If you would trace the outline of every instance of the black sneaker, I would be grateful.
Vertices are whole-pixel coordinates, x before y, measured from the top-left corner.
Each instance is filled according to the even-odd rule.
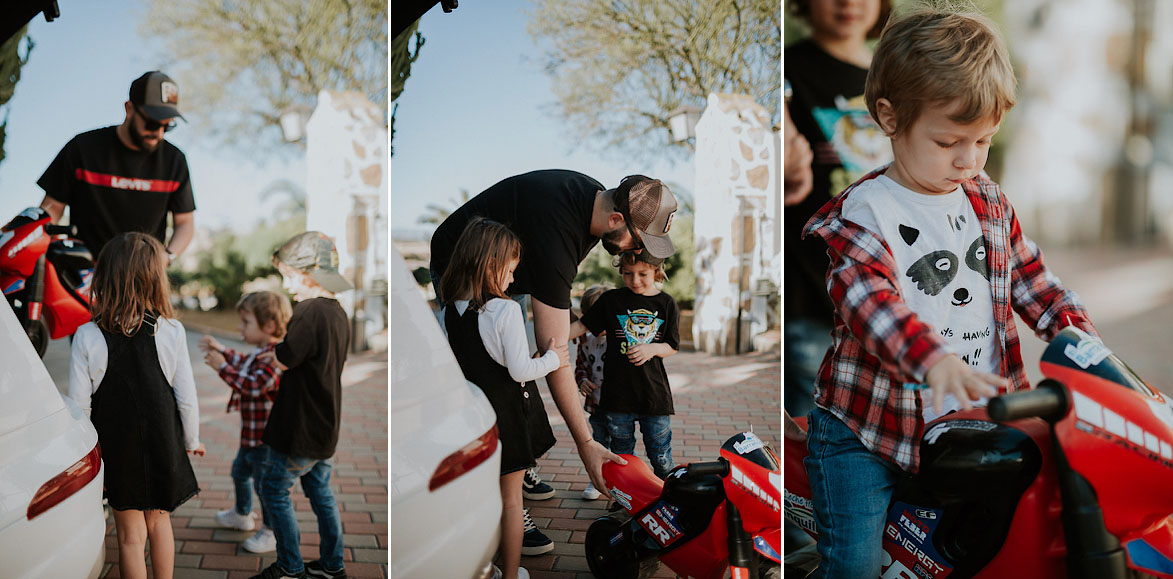
[[[554,550],[553,541],[537,528],[529,514],[528,509],[524,509],[524,517],[523,521],[524,527],[523,543],[521,551],[521,555],[532,556],[539,555]]]
[[[306,563],[305,568],[306,578],[347,579],[347,575],[344,568],[333,572],[327,570],[317,560]]]
[[[305,579],[307,576],[305,571],[295,574],[289,573],[282,570],[276,562],[261,571],[261,573],[250,578],[251,579]]]
[[[531,500],[544,500],[552,498],[555,493],[553,487],[542,481],[533,468],[526,470],[523,479],[523,498]]]

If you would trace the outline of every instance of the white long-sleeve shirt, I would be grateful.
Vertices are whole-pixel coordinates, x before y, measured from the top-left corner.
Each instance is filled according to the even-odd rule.
[[[494,298],[486,303],[484,309],[478,317],[478,330],[487,352],[494,361],[506,367],[512,379],[522,383],[545,376],[559,367],[560,361],[555,351],[548,351],[540,358],[531,358],[521,309],[518,303],[510,299]],[[457,309],[457,313],[463,315],[469,304],[469,300],[456,300],[453,304]]]
[[[161,369],[173,390],[178,407],[187,451],[199,448],[199,415],[196,391],[184,328],[180,322],[166,318],[159,318],[155,342]],[[101,331],[92,321],[78,328],[73,340],[70,365],[69,396],[89,417],[91,409],[91,399],[101,383],[107,369],[108,357],[107,344]]]

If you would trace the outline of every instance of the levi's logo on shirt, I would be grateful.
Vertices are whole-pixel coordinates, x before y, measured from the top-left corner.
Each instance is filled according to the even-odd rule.
[[[94,172],[83,169],[76,169],[76,178],[88,184],[124,190],[169,193],[175,192],[180,186],[180,182],[169,180],[146,179],[118,176]]]

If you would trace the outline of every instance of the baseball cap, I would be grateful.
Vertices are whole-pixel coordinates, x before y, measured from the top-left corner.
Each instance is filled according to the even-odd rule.
[[[338,271],[339,257],[333,242],[323,233],[316,231],[307,231],[293,237],[284,243],[273,255],[273,260],[284,264],[304,273],[328,291],[338,293],[354,288]]]
[[[614,191],[615,204],[629,221],[630,225],[638,231],[646,252],[657,258],[667,258],[675,253],[675,248],[668,234],[677,208],[677,203],[668,186],[659,180],[640,175],[633,175],[624,178]]]
[[[178,109],[179,95],[178,85],[164,73],[157,71],[152,71],[144,74],[131,83],[129,94],[130,101],[142,110],[144,114],[156,121],[160,121],[177,117],[184,118]]]

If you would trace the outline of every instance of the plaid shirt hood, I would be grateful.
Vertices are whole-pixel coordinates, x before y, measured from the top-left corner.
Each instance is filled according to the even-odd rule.
[[[896,262],[886,242],[873,232],[842,218],[842,204],[859,184],[885,173],[887,165],[864,176],[814,214],[803,229],[803,237],[816,234],[826,242],[831,263],[827,273],[827,286],[835,311],[832,348],[824,359],[817,378],[815,403],[840,418],[869,450],[911,472],[918,471],[920,443],[924,427],[920,392],[903,388],[904,383],[923,383],[928,370],[949,353],[944,339],[909,308],[901,296]],[[998,185],[983,174],[961,184],[983,229],[996,336],[1002,352],[1000,374],[1010,380],[1009,391],[1031,388],[1023,365],[1013,311],[1017,311],[1041,339],[1048,341],[1068,324],[1098,335],[1074,292],[1065,289],[1043,264],[1041,250],[1023,234],[1012,207]]]

